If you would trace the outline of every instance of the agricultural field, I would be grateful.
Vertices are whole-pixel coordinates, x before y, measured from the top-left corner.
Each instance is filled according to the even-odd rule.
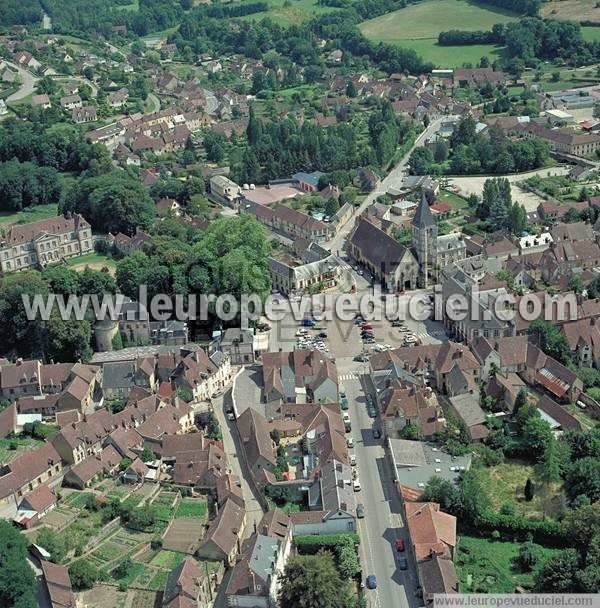
[[[515,14],[490,7],[476,6],[464,0],[429,0],[364,22],[359,26],[364,35],[372,40],[398,44],[404,47],[412,48],[426,60],[443,67],[457,67],[466,62],[476,63],[484,54],[494,60],[501,54],[502,48],[493,45],[439,46],[437,40],[440,32],[455,29],[472,31],[489,29],[496,23],[505,23],[516,19]]]
[[[598,8],[596,0],[551,0],[542,4],[541,12],[542,17],[566,21],[589,21],[600,22],[600,8]]]
[[[45,442],[29,437],[19,437],[12,439],[0,439],[0,462],[7,463],[14,459],[18,455],[24,452],[35,450]]]
[[[513,560],[517,557],[521,543],[496,541],[487,539],[462,535],[459,541],[454,560],[462,593],[514,593],[517,586],[531,589],[533,581],[531,572],[521,572],[515,567]],[[560,550],[543,548],[543,559],[559,552]]]
[[[207,511],[207,501],[201,498],[197,499],[188,499],[184,498],[179,504],[174,517],[187,517],[202,518],[206,517]]]

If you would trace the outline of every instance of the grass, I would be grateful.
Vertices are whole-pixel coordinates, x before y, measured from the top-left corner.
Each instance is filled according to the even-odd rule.
[[[498,511],[504,503],[513,503],[523,516],[531,518],[543,518],[545,506],[546,516],[554,517],[562,511],[562,503],[559,485],[551,486],[549,494],[546,498],[546,492],[542,488],[542,484],[538,482],[533,465],[519,460],[508,460],[487,470],[490,478],[489,488],[493,507]],[[523,491],[528,478],[532,479],[536,488],[536,492],[532,501],[528,502],[524,500]]]
[[[454,210],[468,210],[469,206],[468,201],[464,198],[450,191],[446,190],[441,190],[437,196],[440,201],[449,205],[453,207]]]
[[[165,586],[169,572],[165,570],[161,570],[156,572],[150,581],[149,580],[148,586],[151,590],[162,591],[165,587]]]
[[[186,555],[182,553],[175,552],[167,550],[163,550],[159,551],[150,562],[151,565],[161,568],[165,568],[171,570],[181,563],[185,559]]]
[[[81,492],[75,491],[66,497],[63,502],[68,505],[75,508],[83,508],[89,496],[94,496],[94,494],[90,492]]]
[[[579,421],[586,429],[590,429],[595,427],[598,421],[592,417],[584,410],[583,410],[573,403],[568,405],[564,408]]]
[[[333,11],[336,8],[318,5],[315,0],[291,0],[291,6],[285,6],[287,0],[268,0],[270,10],[241,17],[242,20],[259,20],[268,17],[280,24],[285,26],[301,24],[314,16]],[[242,0],[241,4],[247,4],[252,3],[256,0]]]
[[[532,574],[520,572],[513,567],[513,560],[518,554],[521,543],[505,542],[467,536],[462,535],[460,539],[454,561],[462,592],[473,593],[512,593],[518,585],[528,589],[532,587]],[[548,557],[561,551],[560,550],[543,548],[544,557]]]
[[[179,505],[175,514],[175,517],[193,517],[202,518],[206,516],[207,510],[207,504],[205,500],[201,499],[183,499]]]
[[[482,56],[496,58],[502,53],[502,48],[492,45],[440,46],[436,43],[440,32],[455,29],[471,31],[488,30],[496,23],[505,23],[516,19],[515,14],[492,7],[476,5],[466,0],[428,0],[364,22],[359,26],[364,35],[372,40],[398,44],[404,47],[412,48],[426,60],[443,67],[457,67],[466,62],[477,63]]]
[[[7,463],[14,459],[18,455],[26,451],[32,451],[44,443],[43,441],[29,437],[19,437],[12,439],[0,439],[0,462]],[[17,448],[11,450],[11,446]]]
[[[122,548],[112,543],[105,543],[91,553],[90,557],[102,563],[107,563],[112,561],[118,558],[123,552]]]
[[[15,224],[29,223],[57,216],[58,210],[58,204],[49,204],[30,207],[17,212],[0,212],[0,227],[6,227]]]
[[[594,9],[596,2],[592,0],[551,0],[542,4],[540,12],[543,17],[560,20],[569,21],[599,21],[598,11]]]
[[[116,579],[119,583],[123,583],[129,586],[138,575],[142,572],[144,568],[143,564],[137,562],[133,562],[129,568],[126,575],[124,577]]]
[[[67,259],[67,264],[77,270],[84,270],[87,265],[94,268],[106,267],[113,270],[116,269],[116,262],[111,258],[105,255],[93,252],[95,253],[91,253]]]

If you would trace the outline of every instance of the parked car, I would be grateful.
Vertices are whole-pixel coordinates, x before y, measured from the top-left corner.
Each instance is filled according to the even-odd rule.
[[[235,413],[232,411],[227,413],[227,419],[230,421],[235,421]]]
[[[315,321],[312,319],[303,319],[300,324],[304,327],[314,327],[315,325]]]
[[[349,436],[346,441],[347,447],[349,448],[353,448],[354,446],[354,441],[352,436]]]
[[[365,516],[365,510],[363,504],[361,504],[359,503],[356,508],[356,514],[357,518],[364,518]]]
[[[363,323],[361,327],[361,329],[366,330],[373,330],[373,326],[369,323]]]
[[[371,405],[373,402],[373,398],[370,393],[366,395],[366,400],[367,404]]]
[[[400,538],[398,538],[394,541],[394,545],[397,552],[401,552],[405,551],[405,543],[404,539]]]
[[[373,437],[376,439],[380,439],[381,437],[381,432],[378,428],[374,428],[372,432],[373,432]]]
[[[371,418],[376,418],[377,416],[377,412],[375,408],[374,407],[370,407],[369,409],[368,407],[368,416]]]
[[[356,456],[355,454],[351,454],[350,457],[350,465],[352,466],[356,466]]]
[[[366,585],[368,589],[376,589],[377,587],[377,580],[375,575],[368,575],[366,579]]]
[[[360,355],[356,355],[353,360],[359,362],[366,362],[369,360],[367,356],[363,354],[358,354]]]
[[[360,481],[358,478],[353,481],[353,488],[354,492],[358,492],[362,490],[361,489]]]
[[[345,411],[349,409],[349,404],[347,399],[346,398],[342,398],[340,404],[341,402],[341,409]]]
[[[396,320],[392,322],[392,327],[402,327],[403,325],[402,321]]]
[[[408,562],[406,557],[402,556],[398,558],[398,563],[399,569],[404,571],[408,569]]]

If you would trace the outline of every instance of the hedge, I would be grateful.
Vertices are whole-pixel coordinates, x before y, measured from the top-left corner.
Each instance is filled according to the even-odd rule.
[[[350,533],[340,533],[342,534],[322,535],[300,535],[294,537],[294,542],[299,553],[304,554],[315,554],[322,550],[335,550],[339,545],[350,542],[354,545],[360,543],[360,539],[358,534]]]

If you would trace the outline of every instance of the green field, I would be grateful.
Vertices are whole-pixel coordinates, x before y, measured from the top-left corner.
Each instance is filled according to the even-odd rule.
[[[336,10],[335,8],[318,5],[315,0],[291,0],[291,6],[287,6],[286,0],[268,0],[270,7],[268,11],[247,15],[240,18],[244,20],[259,20],[265,17],[269,17],[281,25],[294,25],[299,24],[307,20],[316,15]],[[241,4],[253,4],[255,0],[242,0]]]
[[[482,7],[466,0],[429,0],[364,22],[359,26],[364,35],[372,40],[393,43],[413,49],[425,59],[441,67],[457,67],[466,62],[476,63],[484,55],[489,56],[492,60],[498,57],[502,49],[493,45],[441,46],[437,45],[437,39],[440,32],[455,29],[471,31],[488,30],[496,23],[504,23],[514,20],[517,15],[491,7]]]
[[[518,554],[521,543],[505,542],[467,536],[463,535],[460,539],[454,560],[460,584],[461,593],[513,593],[518,585],[530,589],[532,585],[532,574],[520,572],[513,567],[513,560]],[[548,557],[560,551],[556,549],[544,549],[545,556]]]
[[[581,27],[583,39],[589,41],[595,41],[600,40],[600,27],[586,26]]]
[[[7,226],[18,223],[28,223],[57,216],[58,210],[58,204],[50,204],[46,205],[33,206],[17,212],[0,212],[0,226]]]
[[[116,269],[116,262],[110,257],[97,253],[91,253],[67,259],[67,264],[75,270],[84,270],[86,266],[88,266],[93,269],[100,270],[101,268],[106,267],[112,272]]]

